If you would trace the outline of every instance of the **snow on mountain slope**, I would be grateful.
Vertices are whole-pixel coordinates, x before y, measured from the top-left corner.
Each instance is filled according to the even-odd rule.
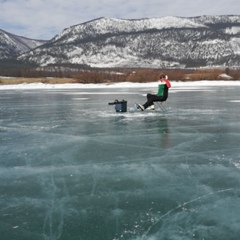
[[[52,39],[52,42],[56,41],[69,35],[75,35],[77,38],[76,34],[80,33],[80,37],[79,35],[78,38],[85,38],[83,33],[87,31],[89,35],[93,36],[110,33],[118,33],[123,32],[127,33],[132,32],[136,32],[153,29],[158,29],[158,30],[162,29],[173,28],[191,28],[206,27],[205,25],[194,22],[189,19],[177,17],[173,17],[153,18],[149,19],[129,20],[109,18],[104,17],[81,24],[73,26],[64,30],[58,35]],[[73,38],[68,38],[68,42],[71,42],[75,40],[74,36]]]
[[[0,59],[9,58],[14,58],[21,54],[37,47],[45,43],[47,41],[39,40],[35,40],[22,37],[12,34],[0,29]]]
[[[225,29],[225,33],[228,34],[235,35],[236,34],[240,34],[240,26],[238,27],[228,27]]]
[[[203,16],[187,18],[177,17],[170,17],[128,20],[109,18],[104,17],[70,27],[64,30],[48,42],[33,50],[21,55],[19,59],[32,62],[44,66],[51,64],[81,64],[93,67],[135,67],[174,68],[209,66],[239,66],[240,62],[240,16],[229,16]]]
[[[238,38],[231,38],[230,43],[231,46],[235,54],[239,54],[240,56],[240,39]]]

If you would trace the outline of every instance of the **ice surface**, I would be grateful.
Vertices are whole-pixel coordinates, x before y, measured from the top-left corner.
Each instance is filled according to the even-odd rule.
[[[240,132],[240,111],[239,82],[224,82],[216,84],[212,82],[190,83],[173,83],[169,93],[169,98],[165,104],[167,111],[163,113],[159,109],[153,112],[129,112],[135,102],[144,103],[146,92],[155,92],[154,84],[118,84],[110,86],[98,85],[38,85],[1,86],[0,100],[0,234],[2,239],[21,240],[33,239],[38,240],[74,239],[94,240],[122,239],[139,240],[172,239],[238,239],[240,234],[239,224],[240,220],[240,156],[239,152]],[[116,99],[128,101],[128,113],[116,113],[113,106],[107,105]]]

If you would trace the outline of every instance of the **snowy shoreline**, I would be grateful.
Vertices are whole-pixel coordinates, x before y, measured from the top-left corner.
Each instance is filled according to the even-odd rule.
[[[38,83],[34,83],[26,84],[28,83],[9,85],[0,85],[0,90],[5,90],[32,89],[92,89],[113,88],[137,88],[154,87],[158,84],[157,82],[145,83],[119,82],[121,83],[103,84],[79,84],[75,83],[71,84],[50,84]],[[240,86],[240,80],[236,81],[207,81],[205,80],[203,81],[184,82],[178,81],[171,81],[172,87],[194,87],[221,86]]]

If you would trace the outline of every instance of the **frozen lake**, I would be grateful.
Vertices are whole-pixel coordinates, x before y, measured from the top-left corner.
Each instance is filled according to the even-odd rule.
[[[0,235],[3,240],[157,240],[165,239],[172,240],[204,239],[209,240],[238,240],[240,235],[240,152],[239,148],[240,136],[240,85],[236,84],[216,86],[206,84],[185,84],[174,83],[169,93],[169,98],[165,104],[167,111],[163,113],[159,110],[152,112],[129,112],[134,102],[145,103],[145,93],[154,91],[153,85],[139,85],[128,87],[105,87],[64,88],[50,87],[44,88],[12,87],[0,89]],[[128,113],[116,113],[113,106],[107,105],[116,99],[128,101]]]

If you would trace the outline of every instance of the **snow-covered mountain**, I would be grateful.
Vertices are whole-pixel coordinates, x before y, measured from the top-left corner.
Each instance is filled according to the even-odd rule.
[[[227,16],[203,16],[187,18],[177,17],[168,17],[145,19],[127,20],[108,18],[104,17],[67,28],[48,42],[41,46],[20,56],[22,60],[29,60],[42,66],[46,66],[50,64],[63,64],[67,63],[88,65],[94,67],[145,67],[168,68],[175,67],[179,68],[198,66],[240,66],[240,16]]]
[[[35,40],[23,37],[22,37],[12,34],[0,29],[0,59],[4,59],[15,58],[19,56],[19,55],[35,48],[45,43],[47,41],[39,40]]]

